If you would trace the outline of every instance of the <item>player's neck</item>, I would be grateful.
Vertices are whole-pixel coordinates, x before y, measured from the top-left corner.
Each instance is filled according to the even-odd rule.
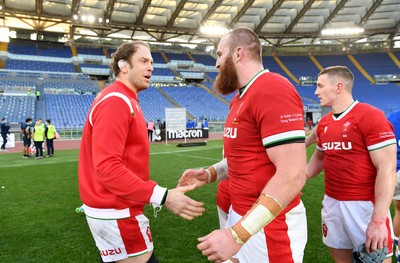
[[[262,70],[263,70],[263,65],[260,63],[250,62],[252,63],[247,63],[242,65],[245,67],[241,67],[237,68],[238,76],[238,80],[239,88],[246,86],[256,75],[258,73]]]
[[[350,107],[351,104],[354,103],[354,100],[352,96],[349,96],[343,99],[339,100],[338,100],[336,104],[332,106],[332,113],[335,114],[339,114],[343,112]]]

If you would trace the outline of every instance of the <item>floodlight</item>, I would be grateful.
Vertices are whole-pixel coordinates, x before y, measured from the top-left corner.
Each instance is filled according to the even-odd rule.
[[[348,27],[346,28],[335,28],[325,29],[321,31],[321,34],[325,36],[347,36],[358,35],[364,32],[364,29],[359,27]]]
[[[7,42],[8,44],[9,40],[9,28],[5,27],[0,27],[0,42]]]
[[[89,23],[93,23],[95,19],[93,15],[89,15],[88,17],[88,21]]]
[[[224,35],[230,31],[225,27],[220,25],[204,25],[200,27],[200,32],[206,35],[215,36],[220,36]]]

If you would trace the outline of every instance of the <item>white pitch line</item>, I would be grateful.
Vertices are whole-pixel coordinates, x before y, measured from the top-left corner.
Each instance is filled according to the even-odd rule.
[[[78,161],[77,157],[76,159],[71,159],[60,161],[61,160],[56,161],[46,160],[34,160],[34,162],[29,162],[31,161],[26,160],[26,163],[3,165],[0,167],[5,168],[19,167],[37,165],[50,164],[63,163],[76,162]],[[202,151],[206,150],[217,149],[221,147],[206,147],[208,148],[196,149],[191,149],[176,151],[160,152],[150,153],[150,155],[158,155],[169,154],[178,155],[195,158],[201,159],[214,160],[219,161],[220,159],[205,157],[190,155],[182,154],[180,153],[187,152]]]
[[[31,162],[27,160],[26,159],[26,163],[15,164],[5,165],[0,166],[3,168],[19,167],[28,166],[32,166],[48,164],[56,164],[73,162],[77,162],[79,160],[77,159],[67,159],[69,160],[58,161],[42,160],[44,161],[39,160],[35,160],[32,162]]]
[[[150,153],[150,155],[154,155],[167,154],[172,154],[186,152],[201,151],[215,149],[221,148],[220,146],[218,147],[214,146],[216,147],[211,147],[199,149],[198,148],[196,149],[192,149],[194,148],[190,149],[177,151],[159,152]]]
[[[203,159],[215,161],[221,161],[221,159],[215,158],[206,157],[200,156],[191,155],[181,154],[173,154],[172,152],[172,155],[175,155],[187,157],[199,159]]]

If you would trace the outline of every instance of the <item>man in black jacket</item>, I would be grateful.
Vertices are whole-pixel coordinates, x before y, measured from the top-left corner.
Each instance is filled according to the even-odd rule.
[[[1,134],[3,141],[2,145],[1,146],[1,150],[5,150],[5,146],[7,142],[7,135],[10,134],[9,129],[10,131],[10,127],[7,123],[7,119],[4,117],[3,119],[2,117],[1,130]]]

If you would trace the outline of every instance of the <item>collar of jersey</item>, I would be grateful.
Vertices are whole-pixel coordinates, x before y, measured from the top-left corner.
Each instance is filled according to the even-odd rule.
[[[114,83],[123,88],[136,100],[138,101],[138,94],[137,94],[130,88],[122,82],[118,80],[117,79]]]
[[[334,116],[332,112],[332,116],[333,120],[337,121],[342,119],[343,117],[347,115],[348,111],[349,112],[359,103],[358,100],[354,100],[352,104],[339,116],[337,117]]]
[[[258,77],[263,74],[267,72],[269,72],[269,70],[268,69],[264,69],[262,70],[255,75],[248,83],[244,88],[242,93],[240,94],[239,98],[242,98],[249,88]]]

